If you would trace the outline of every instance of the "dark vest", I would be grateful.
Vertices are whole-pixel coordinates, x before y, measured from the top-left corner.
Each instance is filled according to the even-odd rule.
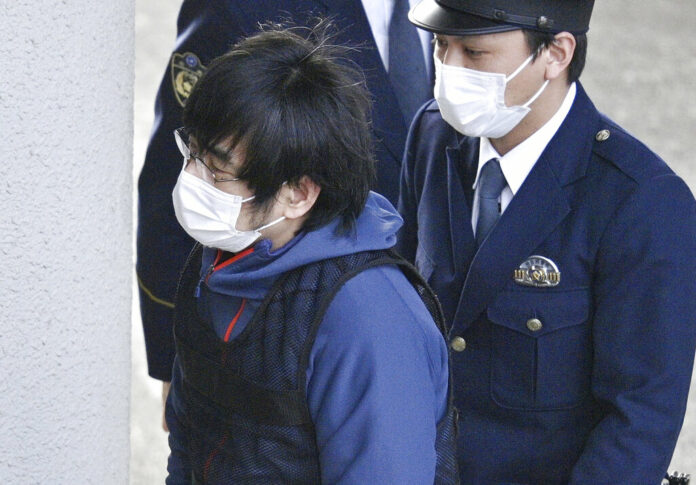
[[[176,346],[183,374],[182,396],[185,401],[189,451],[194,483],[227,484],[247,483],[270,484],[312,484],[321,482],[317,445],[306,396],[306,371],[309,357],[319,325],[335,294],[344,283],[360,272],[372,267],[389,264],[398,265],[418,292],[443,334],[445,330],[438,301],[414,268],[391,251],[371,251],[321,261],[287,272],[278,279],[247,326],[235,340],[224,343],[208,325],[197,316],[194,290],[199,280],[201,248],[197,246],[191,254],[181,277],[177,294],[174,329]],[[458,483],[456,459],[456,413],[450,396],[447,415],[438,423],[436,484]]]

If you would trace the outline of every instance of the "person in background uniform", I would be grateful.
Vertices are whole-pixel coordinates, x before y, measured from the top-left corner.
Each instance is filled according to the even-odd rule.
[[[190,256],[178,287],[174,323],[177,351],[166,412],[170,432],[169,485],[199,483],[330,483],[457,484],[454,410],[449,399],[448,352],[443,335],[444,321],[436,300],[413,267],[389,252],[402,221],[394,207],[381,195],[368,191],[375,173],[373,148],[368,118],[369,96],[359,71],[338,61],[345,51],[326,35],[329,24],[322,22],[313,29],[270,25],[235,45],[230,52],[213,61],[193,89],[184,110],[183,125],[174,136],[185,160],[172,195],[176,218],[186,232],[200,244]]]
[[[657,484],[666,472],[682,424],[693,365],[696,329],[696,203],[686,184],[655,154],[594,108],[578,79],[584,65],[592,0],[424,0],[410,11],[410,19],[419,27],[435,33],[435,99],[416,115],[409,135],[403,168],[399,207],[405,222],[399,237],[399,251],[416,265],[441,300],[449,329],[455,402],[460,411],[458,459],[463,483]]]
[[[339,31],[334,41],[358,47],[350,52],[350,59],[365,71],[368,87],[373,99],[372,129],[376,143],[378,176],[375,189],[396,205],[402,156],[409,123],[417,108],[431,97],[432,77],[431,34],[416,29],[407,19],[409,0],[230,0],[211,2],[184,0],[179,14],[177,43],[157,94],[155,123],[138,184],[137,271],[141,314],[144,330],[149,376],[164,381],[163,392],[166,397],[174,356],[172,321],[173,302],[177,276],[193,243],[176,222],[170,196],[179,172],[178,153],[171,134],[181,123],[182,109],[193,87],[212,59],[226,52],[241,37],[256,31],[259,22],[291,19],[298,23],[306,22],[314,16],[332,17]]]

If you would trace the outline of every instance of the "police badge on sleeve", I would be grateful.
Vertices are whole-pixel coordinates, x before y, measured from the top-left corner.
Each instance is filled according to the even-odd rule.
[[[175,96],[179,104],[183,107],[197,81],[207,69],[202,64],[199,58],[194,54],[190,52],[182,53],[173,53],[171,60],[171,72],[172,84]]]

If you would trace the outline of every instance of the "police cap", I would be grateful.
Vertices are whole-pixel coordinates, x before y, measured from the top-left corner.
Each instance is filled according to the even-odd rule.
[[[418,27],[432,32],[449,35],[475,35],[515,30],[521,28],[553,33],[565,31],[575,34],[583,33],[588,30],[594,0],[423,0],[409,12],[409,20]]]

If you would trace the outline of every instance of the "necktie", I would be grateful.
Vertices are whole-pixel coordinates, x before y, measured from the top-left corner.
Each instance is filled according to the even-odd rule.
[[[405,120],[409,124],[418,108],[426,101],[432,97],[432,91],[426,69],[421,43],[415,26],[408,21],[409,0],[395,0],[394,7],[389,26],[389,61],[388,72],[390,80]]]
[[[478,195],[479,201],[479,211],[476,229],[476,241],[478,246],[480,246],[500,217],[499,204],[498,200],[502,191],[507,184],[501,169],[499,161],[496,157],[485,163],[480,175],[480,183]]]

